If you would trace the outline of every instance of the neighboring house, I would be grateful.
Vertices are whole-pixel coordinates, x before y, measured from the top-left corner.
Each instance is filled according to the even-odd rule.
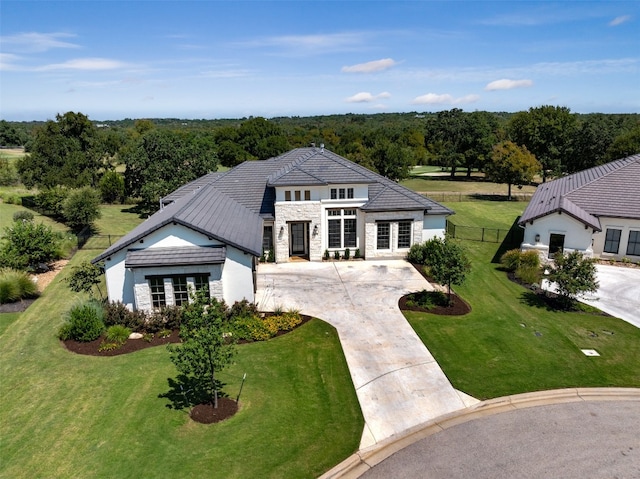
[[[285,262],[293,258],[320,261],[327,250],[332,258],[336,250],[342,255],[348,247],[352,258],[357,252],[366,259],[403,258],[412,244],[444,235],[447,217],[454,211],[323,148],[298,148],[270,160],[245,162],[226,172],[206,175],[180,188],[160,201],[160,210],[92,261],[104,261],[109,300],[122,302],[132,309],[146,310],[188,301],[189,289],[208,288],[211,295],[230,303],[243,299],[254,301],[255,271],[259,256],[272,251],[276,262]]]
[[[540,185],[517,223],[525,229],[523,242],[521,246],[523,250],[536,249],[545,257],[551,258],[557,251],[579,251],[588,256],[617,259],[628,258],[634,261],[640,261],[640,153],[623,159],[575,173]]]

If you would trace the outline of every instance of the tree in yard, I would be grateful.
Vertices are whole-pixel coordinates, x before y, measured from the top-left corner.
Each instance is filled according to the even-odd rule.
[[[96,287],[101,299],[104,300],[104,296],[100,287],[103,272],[101,267],[88,262],[84,262],[73,268],[71,274],[67,279],[70,289],[75,292],[84,292],[93,296],[93,288]]]
[[[199,291],[195,294],[193,303],[185,306],[180,327],[181,344],[168,346],[170,353],[170,358],[179,372],[199,383],[200,387],[206,391],[213,406],[217,409],[220,384],[216,374],[230,364],[235,353],[235,345],[231,336],[227,334],[233,329],[227,317],[225,304],[209,297],[206,291]]]
[[[212,135],[201,133],[151,129],[138,138],[133,145],[129,145],[121,150],[121,158],[126,165],[125,178],[127,196],[140,198],[140,205],[147,214],[157,210],[159,199],[183,185],[217,169],[218,162]]]
[[[460,285],[465,281],[466,277],[470,270],[470,262],[463,248],[458,244],[449,239],[433,238],[417,246],[413,244],[408,257],[409,261],[421,263],[427,267],[428,273],[436,282],[447,286],[449,300],[449,304],[452,304],[451,295],[451,284]]]
[[[16,221],[9,227],[5,228],[5,234],[2,239],[3,243],[0,249],[0,267],[8,267],[21,270],[36,269],[39,264],[47,264],[58,258],[60,241],[52,231],[50,227],[40,223],[36,224],[30,221]]]
[[[110,204],[123,201],[125,194],[125,185],[123,176],[116,171],[110,170],[104,174],[99,183],[99,187],[102,198],[103,201]]]
[[[413,166],[411,153],[408,148],[405,148],[395,143],[390,142],[386,140],[381,140],[374,148],[371,154],[375,168],[382,175],[392,180],[396,181],[404,179],[409,176],[410,167]]]
[[[518,145],[524,145],[536,158],[542,165],[543,182],[550,175],[558,175],[566,172],[570,163],[573,152],[573,144],[577,127],[577,120],[568,107],[557,107],[547,105],[535,108],[531,108],[526,112],[518,112],[511,119],[508,126],[508,130],[511,140]]]
[[[619,159],[621,159],[634,154],[640,153],[640,125],[637,126],[628,131],[617,136],[607,150],[606,155],[609,161],[613,161]]]
[[[558,252],[554,256],[553,263],[547,268],[546,277],[550,282],[555,283],[557,292],[561,300],[566,306],[570,306],[577,296],[581,295],[588,292],[597,292],[599,285],[596,278],[596,259],[585,257],[579,251],[574,251],[567,254]]]
[[[531,153],[525,147],[521,147],[510,141],[504,141],[494,145],[490,160],[485,166],[485,172],[488,178],[497,183],[508,183],[508,199],[511,200],[511,186],[514,184],[520,187],[531,182],[536,174],[541,171],[541,165]]]
[[[62,213],[66,223],[73,231],[79,231],[86,227],[92,227],[95,220],[101,218],[100,205],[100,196],[99,192],[89,187],[71,191],[67,198],[63,201],[63,209]]]
[[[63,115],[56,115],[56,121],[47,121],[44,126],[37,130],[31,146],[29,154],[17,161],[17,168],[23,182],[28,187],[51,188],[57,186],[65,186],[73,188],[85,186],[96,186],[105,155],[101,138],[96,127],[83,113],[68,112]]]

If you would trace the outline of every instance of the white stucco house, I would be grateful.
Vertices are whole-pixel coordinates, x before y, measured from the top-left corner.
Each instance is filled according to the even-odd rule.
[[[551,258],[558,251],[579,251],[590,257],[609,258],[619,260],[626,257],[633,261],[640,261],[640,153],[626,158],[578,172],[540,185],[517,223],[525,229],[522,250],[534,249],[539,251],[544,258]]]
[[[161,200],[160,210],[93,260],[104,263],[109,301],[122,301],[130,309],[148,310],[188,301],[190,288],[208,288],[211,295],[230,304],[241,299],[254,300],[256,267],[261,254],[273,251],[276,263],[298,260],[321,261],[327,250],[332,258],[337,250],[342,257],[348,248],[352,257],[358,252],[364,259],[403,258],[412,244],[444,236],[447,217],[454,211],[321,147],[295,149],[270,160],[245,162],[226,172],[206,175],[180,188]]]

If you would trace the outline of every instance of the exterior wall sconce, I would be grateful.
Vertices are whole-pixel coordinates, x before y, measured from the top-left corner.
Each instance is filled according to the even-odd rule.
[[[314,225],[313,232],[313,236],[316,236],[318,233],[318,225],[316,225],[318,224]]]
[[[538,234],[536,234],[535,237],[535,242],[538,243],[539,243],[540,239],[540,235]]]
[[[284,226],[281,226],[280,230],[280,234],[283,234],[284,232]]]

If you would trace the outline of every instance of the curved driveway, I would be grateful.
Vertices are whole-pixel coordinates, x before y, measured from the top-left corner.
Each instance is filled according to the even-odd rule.
[[[398,298],[409,292],[433,288],[407,261],[393,261],[305,262],[278,264],[260,264],[258,269],[256,301],[262,310],[295,308],[306,314],[323,319],[335,327],[338,333],[365,421],[365,426],[360,447],[365,448],[422,423],[478,402],[454,389],[431,354],[409,325],[397,306]]]

